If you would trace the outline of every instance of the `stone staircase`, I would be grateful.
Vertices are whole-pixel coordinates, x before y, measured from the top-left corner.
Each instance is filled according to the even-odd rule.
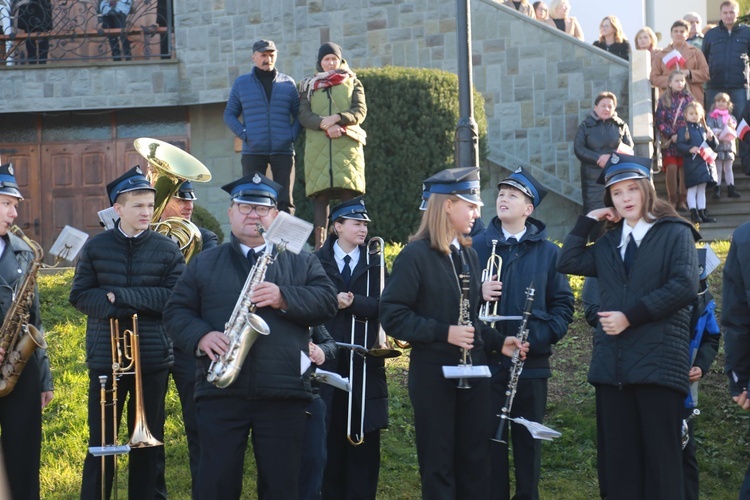
[[[736,161],[734,165],[735,186],[742,196],[741,198],[727,198],[726,184],[722,183],[722,196],[720,200],[712,200],[713,188],[707,189],[707,209],[710,216],[716,218],[718,222],[700,224],[698,229],[705,241],[729,240],[732,233],[739,225],[750,220],[750,176],[744,174],[740,162]],[[665,176],[662,172],[653,176],[656,190],[660,198],[667,200]],[[689,213],[682,213],[682,215],[689,219]]]

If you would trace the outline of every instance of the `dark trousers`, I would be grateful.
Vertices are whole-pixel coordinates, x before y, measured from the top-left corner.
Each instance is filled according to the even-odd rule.
[[[28,64],[46,64],[50,45],[49,39],[45,38],[40,38],[35,40],[31,39],[27,39],[25,43],[27,54],[27,60]]]
[[[522,425],[510,422],[509,437],[513,444],[513,457],[516,491],[512,498],[519,500],[539,499],[538,487],[541,465],[541,441],[533,438],[528,430]],[[523,417],[531,421],[541,423],[545,413],[547,394],[547,379],[520,379],[511,410],[511,417]],[[490,499],[510,499],[510,479],[509,448],[508,444],[494,442],[490,445],[491,461],[491,474]],[[500,421],[499,415],[507,399],[505,394],[509,374],[507,370],[503,370],[492,378],[492,404],[491,413],[494,425],[499,425]]]
[[[249,175],[255,172],[265,175],[269,166],[271,169],[273,180],[282,186],[278,201],[278,209],[294,215],[293,191],[295,176],[294,163],[294,154],[277,154],[267,155],[243,154],[241,160],[243,171],[243,176]]]
[[[36,356],[31,356],[14,389],[11,393],[0,399],[0,427],[2,431],[0,439],[8,482],[14,500],[38,500],[40,496],[39,475],[42,432],[40,372]]]
[[[164,469],[163,456],[159,447],[133,448],[129,451],[128,498],[152,499],[157,498],[167,498],[166,491],[156,487],[159,471]],[[154,437],[163,442],[165,413],[164,404],[169,370],[165,369],[152,373],[142,375],[144,410],[147,424]],[[111,373],[89,372],[88,418],[89,430],[89,446],[101,446],[101,415],[99,375],[108,375],[107,388],[111,389]],[[101,499],[102,459],[87,453],[84,463],[81,493],[81,499]],[[118,430],[126,398],[128,409],[127,414],[128,436],[132,435],[135,417],[134,375],[125,375],[120,378],[117,385],[118,391],[118,403],[117,412]],[[113,444],[114,440],[112,426],[112,410],[108,406],[105,419],[106,444]],[[113,457],[107,457],[106,484],[105,490],[109,499],[113,478]]]
[[[380,464],[380,429],[365,433],[363,443],[354,447],[348,440],[347,436],[348,394],[337,389],[333,394],[327,440],[328,454],[328,461],[325,472],[323,486],[323,498],[327,500],[344,499],[376,499]],[[351,434],[360,434],[360,426],[359,411],[353,410]]]
[[[695,419],[688,421],[688,432],[689,440],[682,452],[683,464],[684,486],[685,500],[698,500],[699,496],[699,469],[696,454],[697,447],[694,432]],[[694,412],[692,408],[683,410],[685,418]]]
[[[196,400],[197,418],[200,430],[200,444],[201,450],[196,498],[200,500],[226,500],[239,499],[241,495],[245,453],[250,429],[252,428],[252,442],[258,473],[257,484],[259,500],[289,500],[299,495],[299,478],[302,444],[305,426],[307,402],[302,400],[253,400],[235,397],[206,397]]]
[[[604,434],[604,444],[599,446],[599,453],[604,453],[606,462],[606,486],[609,500],[631,500],[635,498],[646,500],[678,500],[684,497],[684,488],[682,466],[681,427],[684,408],[684,395],[675,390],[651,384],[619,387],[599,384],[596,388],[601,397],[602,423]]]
[[[121,55],[125,55],[125,60],[131,60],[131,46],[125,30],[126,26],[126,15],[118,12],[111,11],[106,15],[102,15],[102,25],[104,29],[122,29],[122,34],[118,36],[112,36],[108,37],[109,42],[113,58],[113,60],[117,61],[121,60]],[[120,43],[122,43],[122,52],[121,54]]]
[[[327,409],[325,403],[321,398],[316,396],[309,404],[307,408],[301,460],[299,484],[299,500],[320,500],[324,472],[327,460],[326,431],[326,413]]]
[[[441,365],[416,361],[412,357],[408,377],[408,390],[414,411],[416,443],[421,479],[423,500],[444,499],[482,499],[488,497],[490,469],[489,454],[490,438],[492,433],[490,414],[490,385],[488,379],[470,379],[471,389],[457,389],[457,380],[444,378]]]

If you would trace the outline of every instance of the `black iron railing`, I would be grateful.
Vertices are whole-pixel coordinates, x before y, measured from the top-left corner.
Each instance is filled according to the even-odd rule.
[[[173,57],[173,29],[171,0],[94,0],[82,1],[60,0],[0,0],[0,66],[105,60],[120,61],[124,60],[169,59]]]

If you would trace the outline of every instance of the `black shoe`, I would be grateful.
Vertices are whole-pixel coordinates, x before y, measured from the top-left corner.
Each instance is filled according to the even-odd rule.
[[[691,222],[695,224],[701,222],[701,219],[699,213],[697,209],[690,209],[691,218]]]
[[[740,198],[741,196],[739,192],[736,189],[734,185],[728,185],[727,189],[728,193],[727,196],[730,198]]]
[[[704,223],[715,223],[717,219],[708,216],[705,209],[701,209],[703,210],[698,210],[699,218],[700,216],[700,221]]]
[[[717,185],[714,189],[714,193],[712,197],[712,198],[716,200],[720,199],[721,195],[721,187]]]

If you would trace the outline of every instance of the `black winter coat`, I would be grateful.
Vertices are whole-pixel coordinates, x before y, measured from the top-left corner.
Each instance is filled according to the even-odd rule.
[[[707,140],[706,129],[700,124],[688,122],[686,127],[680,127],[677,132],[677,136],[676,147],[678,152],[683,155],[684,160],[683,167],[686,187],[692,187],[703,183],[707,183],[709,188],[715,185],[717,179],[713,177],[705,160],[698,154],[694,155],[688,151],[695,146],[700,147],[704,140],[711,148],[716,149],[719,144],[714,136]],[[685,132],[686,128],[689,132],[689,139],[685,139]]]
[[[195,397],[245,397],[253,399],[268,399],[287,398],[309,400],[311,396],[309,377],[300,374],[300,352],[309,353],[310,326],[321,324],[334,316],[337,310],[337,300],[335,290],[316,258],[311,253],[303,251],[298,255],[283,251],[267,269],[265,281],[278,285],[289,309],[282,311],[267,307],[255,311],[268,324],[271,334],[260,336],[247,357],[237,380],[227,388],[219,389],[205,379],[211,360],[203,354],[198,358]],[[200,253],[190,261],[165,309],[165,327],[181,351],[195,353],[200,339],[211,331],[224,331],[226,322],[230,319],[251,267],[233,234],[230,242]]]
[[[742,55],[750,54],[750,27],[746,25],[737,23],[733,27],[731,34],[727,29],[724,23],[720,21],[718,26],[708,31],[704,37],[702,47],[703,53],[708,63],[711,77],[706,84],[707,88],[722,89],[736,89],[748,87],[747,63],[743,60]]]
[[[119,223],[115,228],[96,235],[86,243],[80,254],[69,299],[75,308],[88,316],[86,338],[86,360],[89,370],[111,372],[110,318],[118,318],[120,330],[132,328],[131,316],[137,312],[142,367],[144,373],[166,369],[173,363],[172,345],[162,325],[162,312],[175,284],[185,268],[183,256],[173,241],[158,233],[148,230],[135,238],[127,238],[119,228]],[[107,298],[107,292],[113,292],[116,298],[114,305]]]
[[[391,275],[381,297],[380,314],[381,323],[388,334],[398,339],[407,341],[412,345],[411,360],[443,365],[456,365],[461,358],[460,348],[447,342],[449,326],[458,324],[461,296],[459,281],[450,256],[433,249],[428,239],[410,242],[395,259]],[[471,278],[470,297],[470,310],[471,322],[475,329],[474,347],[471,351],[474,364],[486,364],[485,350],[501,352],[504,338],[496,331],[478,320],[477,312],[481,301],[481,268],[474,249],[465,247],[462,251],[469,265]]]
[[[607,46],[605,42],[597,41],[592,42],[594,46],[608,52],[625,60],[628,62],[631,50],[628,40],[625,40],[622,42],[616,42],[611,45]]]
[[[533,281],[535,292],[532,314],[528,325],[530,345],[521,378],[547,378],[551,376],[549,361],[553,346],[567,333],[568,326],[573,319],[574,299],[567,277],[556,270],[556,265],[559,247],[546,239],[546,226],[540,221],[530,217],[526,222],[526,231],[518,244],[510,246],[504,238],[501,221],[494,216],[486,231],[472,238],[472,246],[477,252],[480,263],[486,264],[492,250],[492,240],[497,240],[496,253],[503,258],[499,280],[503,283],[503,291],[498,307],[498,314],[505,316],[522,316],[524,308],[527,288]],[[499,321],[494,326],[505,336],[517,336],[520,321]],[[511,366],[511,359],[498,352],[490,354],[490,366],[496,365],[492,361],[501,361],[506,368]]]
[[[729,379],[730,392],[733,396],[737,396],[744,390],[750,387],[750,299],[750,232],[750,222],[741,225],[733,233],[732,240],[723,271],[723,283],[721,324],[725,332],[725,369]]]
[[[575,138],[574,149],[576,157],[581,161],[581,184],[585,214],[596,208],[602,208],[604,187],[596,182],[602,170],[597,164],[598,157],[603,154],[610,154],[616,151],[621,142],[629,146],[634,146],[629,130],[628,125],[615,114],[607,120],[602,120],[592,111],[591,115],[584,119],[579,127]]]
[[[336,342],[352,343],[371,348],[377,339],[379,328],[380,263],[379,255],[371,256],[367,264],[367,248],[364,244],[359,247],[360,257],[356,266],[352,271],[349,288],[345,284],[334,257],[333,246],[338,237],[332,234],[326,241],[323,247],[315,253],[338,292],[351,292],[355,295],[352,304],[349,308],[339,310],[336,316],[324,324]],[[388,393],[384,358],[369,356],[367,360],[366,385],[365,433],[386,428],[388,424]],[[323,365],[323,369],[336,372],[345,377],[349,377],[350,359],[350,350],[341,349],[336,359]],[[361,379],[363,361],[361,356],[355,355],[354,360],[355,381],[353,387],[354,408],[361,408],[361,382],[355,382]],[[321,387],[321,394],[330,409],[332,402],[334,387]],[[353,317],[356,318],[354,342],[351,338]],[[367,324],[367,338],[365,341],[365,324]],[[369,273],[369,291],[366,287]]]
[[[619,386],[635,384],[656,384],[687,394],[689,385],[690,305],[697,296],[699,275],[695,242],[700,236],[688,222],[679,218],[667,217],[658,219],[641,241],[630,275],[626,275],[619,247],[622,222],[590,246],[586,246],[588,234],[596,224],[595,220],[581,215],[574,228],[566,238],[558,262],[558,271],[570,274],[598,277],[600,311],[623,311],[631,325],[619,335],[606,335],[599,324],[596,328],[592,358],[588,377],[589,383]]]

